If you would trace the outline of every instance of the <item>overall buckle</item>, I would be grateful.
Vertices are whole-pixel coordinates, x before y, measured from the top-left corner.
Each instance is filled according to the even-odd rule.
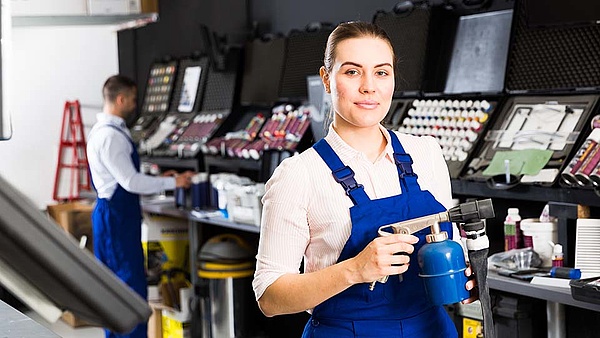
[[[348,165],[339,169],[332,171],[333,176],[337,183],[341,184],[345,191],[348,196],[352,190],[363,187],[362,184],[358,184],[354,178],[354,172]]]
[[[412,167],[413,161],[410,155],[405,153],[394,153],[394,159],[396,164],[399,168],[401,172],[400,177],[400,178],[404,178],[406,176],[412,176],[416,177],[417,176],[413,171]]]

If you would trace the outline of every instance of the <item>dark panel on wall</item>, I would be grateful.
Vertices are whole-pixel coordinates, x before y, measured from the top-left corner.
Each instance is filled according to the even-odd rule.
[[[118,39],[118,47],[119,69],[120,74],[127,76],[131,78],[137,82],[136,64],[135,49],[133,47],[135,43],[135,30],[130,29],[119,32]]]
[[[549,25],[545,27],[537,27],[538,21],[534,21],[534,26],[529,20],[528,3],[521,1],[516,4],[514,14],[512,40],[509,55],[506,79],[506,89],[511,92],[535,91],[540,92],[570,91],[577,90],[597,91],[600,86],[600,27],[594,23]],[[554,8],[558,13],[554,13],[555,17],[564,15],[564,20],[578,20],[571,17],[569,11],[561,13],[560,8]],[[543,7],[544,3],[538,0],[538,6]],[[580,13],[581,17],[587,17],[586,13]]]
[[[159,2],[159,21],[138,29],[118,32],[119,46],[119,62],[120,72],[135,79],[139,86],[138,106],[141,102],[149,70],[152,63],[167,56],[178,58],[188,57],[196,52],[205,53],[207,47],[200,27],[204,25],[221,37],[225,36],[230,43],[242,44],[248,31],[247,24],[246,1],[238,0],[205,1],[195,0],[170,0]]]
[[[246,44],[245,51],[243,75],[243,81],[241,91],[240,103],[244,105],[256,104],[270,106],[274,104],[278,99],[281,76],[283,70],[286,45],[286,38],[282,36],[269,39],[264,39],[258,38]]]
[[[398,0],[376,0],[362,1],[358,0],[346,1],[330,1],[314,0],[292,1],[270,0],[256,0],[252,2],[252,8],[253,20],[261,27],[266,27],[272,32],[280,32],[286,34],[293,29],[303,29],[309,22],[328,22],[334,24],[345,21],[356,20],[367,21],[372,22],[373,17],[377,10],[391,10],[398,2]]]
[[[319,75],[319,69],[323,64],[323,56],[327,39],[333,28],[329,26],[322,26],[317,29],[308,31],[303,31],[295,30],[289,33],[279,96],[283,100],[298,101],[304,101],[308,98],[306,76]]]
[[[390,38],[398,60],[395,71],[396,79],[396,96],[406,92],[414,94],[422,89],[422,85],[424,66],[430,22],[430,12],[429,8],[423,8],[419,7],[407,13],[397,14],[387,11],[382,11],[377,14],[374,19],[375,23],[384,29]]]

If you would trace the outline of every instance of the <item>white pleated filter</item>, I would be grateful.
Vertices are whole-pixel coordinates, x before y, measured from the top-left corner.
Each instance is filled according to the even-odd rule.
[[[575,260],[575,268],[579,269],[586,274],[600,275],[600,219],[578,219],[577,222],[576,237]]]

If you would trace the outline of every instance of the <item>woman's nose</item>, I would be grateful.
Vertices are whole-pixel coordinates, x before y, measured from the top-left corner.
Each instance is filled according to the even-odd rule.
[[[373,77],[368,75],[365,75],[362,79],[361,85],[359,90],[360,90],[361,93],[369,93],[374,91],[374,84]]]

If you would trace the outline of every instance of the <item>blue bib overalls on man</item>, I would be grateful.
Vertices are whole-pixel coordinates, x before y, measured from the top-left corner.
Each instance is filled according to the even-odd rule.
[[[390,276],[386,284],[378,283],[371,292],[368,283],[358,284],[351,287],[315,307],[311,318],[305,327],[303,338],[356,337],[397,338],[404,337],[457,337],[456,328],[443,308],[429,303],[423,283],[418,275],[417,252],[425,243],[425,235],[430,233],[429,228],[413,234],[420,238],[411,257],[409,268],[402,276],[402,280],[396,276]],[[398,195],[380,199],[371,200],[365,192],[363,186],[355,182],[353,171],[343,163],[324,139],[318,142],[313,146],[330,168],[335,180],[341,184],[355,205],[350,210],[352,227],[351,234],[338,258],[338,262],[354,257],[365,248],[368,243],[377,237],[377,230],[381,226],[447,210],[429,192],[421,190],[417,182],[417,176],[412,171],[412,160],[404,150],[395,134],[390,132],[402,193]],[[442,230],[452,234],[451,223],[442,223]]]
[[[118,184],[115,191],[110,199],[98,198],[92,215],[94,251],[95,256],[144,299],[147,299],[147,286],[144,265],[144,259],[141,241],[141,228],[142,216],[139,195],[128,192]],[[143,338],[147,337],[147,323],[141,323],[130,334],[121,335],[105,330],[106,337],[120,337]],[[117,130],[127,137],[133,146],[133,152],[131,158],[135,167],[139,172],[140,160],[136,148],[129,136],[119,129],[110,125],[106,125]]]

